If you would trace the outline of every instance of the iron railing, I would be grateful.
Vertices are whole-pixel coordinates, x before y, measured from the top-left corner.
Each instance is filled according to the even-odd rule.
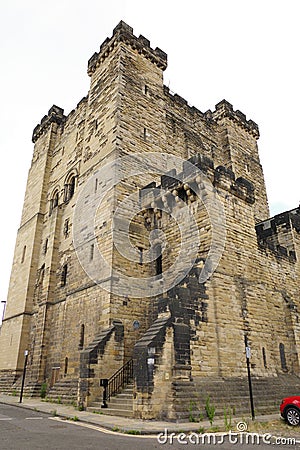
[[[116,372],[108,379],[100,379],[100,385],[104,387],[103,394],[103,403],[102,408],[107,408],[107,401],[109,401],[111,397],[119,393],[121,389],[133,379],[133,360],[131,359],[126,363]]]

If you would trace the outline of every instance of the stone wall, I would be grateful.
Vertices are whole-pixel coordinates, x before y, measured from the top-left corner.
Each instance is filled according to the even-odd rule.
[[[131,27],[121,22],[88,62],[90,91],[67,116],[60,107],[53,106],[33,131],[34,152],[26,189],[22,218],[17,238],[6,311],[0,334],[0,370],[13,376],[22,370],[25,349],[29,349],[28,382],[37,385],[46,381],[50,386],[63,378],[80,380],[79,402],[86,405],[99,395],[99,378],[107,378],[134,356],[146,371],[145,338],[162,314],[169,314],[170,320],[156,348],[151,383],[142,369],[137,374],[135,414],[140,417],[175,417],[174,400],[174,385],[214,377],[245,377],[245,336],[252,350],[251,365],[254,374],[259,377],[273,377],[286,373],[299,375],[299,304],[298,295],[300,214],[298,209],[270,218],[263,173],[258,154],[259,127],[224,99],[211,111],[202,112],[163,85],[163,72],[167,65],[167,55],[142,36],[136,37]],[[118,321],[125,327],[121,345],[117,348],[113,336],[93,363],[94,377],[81,377],[81,354]],[[138,298],[133,293],[143,278],[156,276],[163,287],[162,295],[151,295],[152,284]],[[134,163],[125,155],[141,155],[144,172],[126,177]],[[222,249],[219,265],[210,271],[213,244]],[[131,216],[127,230],[128,212],[134,204],[140,204],[140,210]],[[130,259],[120,250],[134,248],[135,258]],[[189,262],[180,252],[196,248]],[[98,248],[108,265],[99,273],[100,259]],[[160,234],[164,233],[165,247],[159,256]],[[154,155],[161,158],[160,171],[155,171]],[[170,287],[167,280],[175,273],[179,280]],[[216,225],[223,220],[226,225],[222,233]],[[199,284],[204,269],[209,275]],[[158,253],[151,261],[148,252]],[[184,240],[179,224],[184,223]],[[212,207],[219,202],[221,210]],[[226,221],[219,214],[223,210]]]

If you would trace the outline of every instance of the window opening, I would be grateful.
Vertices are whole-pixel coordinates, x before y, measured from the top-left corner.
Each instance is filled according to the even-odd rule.
[[[26,248],[27,250],[26,244],[23,248],[22,258],[21,259],[21,263],[24,263],[25,258],[26,254]]]

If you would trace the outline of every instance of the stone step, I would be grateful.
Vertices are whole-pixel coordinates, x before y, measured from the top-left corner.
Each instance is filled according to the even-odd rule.
[[[116,395],[111,397],[108,403],[108,408],[101,408],[102,402],[93,402],[86,410],[92,412],[97,412],[102,414],[119,416],[126,417],[133,417],[133,384],[131,383],[127,385],[122,391]]]
[[[121,392],[123,393],[118,394],[118,398],[121,399],[131,399],[132,401],[133,396],[133,392],[131,393],[127,393]],[[112,400],[115,397],[111,397]]]
[[[77,401],[78,381],[77,379],[61,379],[51,387],[47,393],[47,399],[52,400],[60,401],[63,403],[71,403]]]
[[[131,411],[133,410],[133,406],[132,402],[130,403],[126,402],[122,403],[124,402],[114,401],[116,402],[109,402],[108,406],[110,410],[111,409],[115,409]]]

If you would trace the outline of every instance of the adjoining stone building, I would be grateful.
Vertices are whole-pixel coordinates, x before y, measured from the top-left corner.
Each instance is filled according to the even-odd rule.
[[[294,393],[300,385],[299,263],[300,253],[300,208],[270,218],[263,173],[258,154],[259,127],[225,100],[217,104],[214,111],[201,112],[163,85],[163,73],[167,66],[167,55],[142,36],[136,37],[131,27],[121,22],[88,62],[88,73],[91,79],[89,92],[66,117],[62,108],[53,106],[33,131],[34,152],[28,178],[21,223],[17,238],[6,311],[0,334],[0,390],[10,390],[19,386],[24,362],[24,351],[29,350],[26,384],[27,394],[39,395],[42,383],[47,383],[49,396],[76,401],[85,408],[102,398],[100,380],[109,378],[125,365],[127,370],[133,370],[133,413],[135,417],[151,418],[166,417],[171,419],[188,417],[192,409],[202,410],[207,394],[221,405],[235,407],[236,413],[249,410],[245,344],[251,347],[251,369],[256,407],[276,408],[281,395]],[[140,207],[129,218],[125,216],[135,201]],[[108,264],[104,267],[99,259],[99,251]],[[149,279],[148,290],[138,285]],[[133,256],[126,259],[128,247]],[[92,271],[99,266],[102,273]],[[135,170],[140,163],[143,170]]]

